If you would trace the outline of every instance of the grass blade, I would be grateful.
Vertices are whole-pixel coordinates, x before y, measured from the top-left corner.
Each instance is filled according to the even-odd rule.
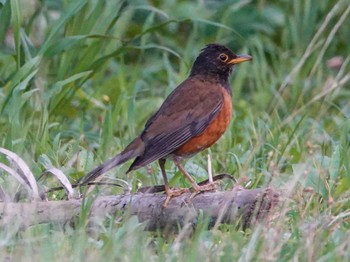
[[[67,198],[70,199],[72,198],[74,194],[74,189],[73,191],[72,185],[65,174],[60,170],[56,168],[52,167],[51,167],[46,170],[45,171],[46,174],[52,174],[60,183],[64,188],[67,194]]]
[[[21,21],[21,12],[18,0],[11,0],[11,12],[13,24],[12,27],[13,27],[13,31],[15,43],[16,55],[16,62],[17,68],[18,70],[21,66],[21,46],[20,41]]]
[[[38,187],[35,178],[33,174],[25,162],[16,154],[4,148],[0,148],[0,153],[4,154],[11,162],[17,166],[19,172],[18,173],[27,186],[31,189],[31,193],[35,200],[36,199],[40,199],[39,194]],[[8,169],[6,169],[13,173],[10,173],[17,178],[18,181],[18,177],[14,175],[14,173]]]

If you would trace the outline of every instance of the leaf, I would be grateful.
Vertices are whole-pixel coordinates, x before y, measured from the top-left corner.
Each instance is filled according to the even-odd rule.
[[[293,172],[294,176],[298,177],[299,182],[305,187],[309,187],[313,188],[315,192],[322,195],[325,199],[327,196],[327,192],[325,184],[323,180],[317,172],[317,171],[314,166],[308,163],[302,163],[300,164],[296,164],[292,165]]]
[[[237,31],[230,27],[228,27],[228,26],[221,23],[216,22],[205,19],[199,18],[193,18],[190,20],[210,25],[212,25],[212,26],[220,28],[225,29],[234,33],[239,36],[243,38],[244,37],[237,32]]]
[[[330,183],[329,181],[330,187],[331,190],[334,185],[335,181],[336,181],[339,174],[339,169],[341,160],[340,159],[340,147],[341,146],[337,145],[334,150],[331,157],[330,162],[329,169],[328,167],[330,178]]]
[[[33,70],[25,79],[23,79],[14,89],[14,91],[17,92],[25,90],[25,89],[28,85],[29,81],[35,76],[38,71],[38,69]]]
[[[46,54],[45,53],[50,45],[51,45],[55,42],[54,39],[56,35],[60,32],[68,20],[72,18],[77,12],[87,4],[87,0],[79,0],[77,1],[72,1],[70,5],[67,9],[67,12],[62,16],[60,20],[57,21],[55,26],[51,29],[49,34],[46,38],[46,40],[42,46],[39,52],[40,55]]]
[[[21,67],[21,62],[20,64],[21,58],[21,53],[20,38],[21,18],[21,12],[18,0],[11,0],[11,9],[12,23],[14,38],[15,42],[16,54],[17,70],[18,69]]]
[[[196,177],[196,179],[200,181],[204,180],[208,178],[208,174],[207,170],[200,165],[196,164],[192,161],[188,161],[185,166],[185,168],[189,173],[191,176]]]
[[[67,198],[70,199],[72,198],[74,194],[74,189],[73,191],[72,185],[65,174],[60,170],[54,167],[51,167],[46,170],[45,169],[45,174],[52,174],[60,183],[64,188],[67,194]]]
[[[81,78],[83,78],[89,76],[93,71],[89,70],[91,71],[87,71],[76,74],[71,76],[64,80],[56,82],[50,89],[45,96],[45,98],[49,100],[51,98],[59,94],[64,86]]]
[[[75,47],[77,45],[83,40],[89,37],[90,36],[84,35],[77,35],[75,36],[71,36],[60,39],[57,41],[53,43],[48,47],[46,52],[45,53],[46,56],[51,57],[58,54],[63,51],[68,50]]]
[[[157,14],[161,16],[165,19],[169,19],[169,15],[160,9],[157,8],[153,6],[145,5],[142,5],[134,7],[135,11],[137,9],[146,10]]]
[[[2,113],[5,109],[8,104],[11,100],[12,97],[12,99],[18,97],[17,94],[22,91],[27,87],[30,80],[37,74],[38,70],[39,69],[37,69],[32,72],[24,79],[15,86],[14,87],[6,97],[6,98],[1,108],[0,112]],[[15,112],[17,112],[20,110],[22,105],[18,104],[17,103],[17,108],[16,106],[15,110],[11,110],[11,116],[16,115]],[[34,89],[29,91],[27,92],[35,92],[39,91],[36,89]],[[23,97],[24,98],[28,97],[28,94]]]
[[[37,56],[35,57],[24,64],[16,73],[12,78],[10,88],[11,89],[18,85],[19,83],[34,71],[37,69],[40,63],[41,59],[41,57]]]
[[[11,8],[10,1],[5,1],[5,2],[3,6],[0,10],[0,22],[1,20],[0,27],[0,43],[3,43],[6,36],[7,31],[10,24],[11,18]]]
[[[23,52],[24,50],[24,55],[27,61],[33,58],[36,54],[36,50],[30,38],[22,28],[20,31],[20,38],[22,46]]]
[[[94,162],[94,155],[91,151],[85,150],[81,150],[77,159],[76,167],[77,171],[79,171],[84,172],[85,170],[93,168]]]
[[[149,45],[133,46],[128,46],[128,48],[133,48],[142,50],[145,49],[158,49],[166,51],[181,59],[182,58],[180,54],[173,50],[165,46],[154,44],[147,44]]]
[[[2,168],[7,172],[16,177],[18,181],[22,184],[23,184],[23,182],[30,188],[30,192],[34,199],[40,199],[39,194],[38,187],[34,176],[25,162],[16,154],[4,148],[0,148],[0,153],[4,154],[9,160],[9,161],[17,166],[19,172],[14,171],[13,173],[10,168],[2,164],[1,168]],[[17,177],[19,176],[23,181],[22,181]]]
[[[6,172],[14,177],[19,183],[27,188],[29,192],[32,192],[32,189],[29,183],[23,179],[19,173],[18,173],[13,169],[6,165],[2,163],[0,163],[0,169],[2,169]]]

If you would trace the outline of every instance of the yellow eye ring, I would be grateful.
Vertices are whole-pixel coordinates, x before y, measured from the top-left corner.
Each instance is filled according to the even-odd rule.
[[[223,53],[219,55],[219,59],[223,62],[226,62],[228,60],[228,56],[225,54]]]

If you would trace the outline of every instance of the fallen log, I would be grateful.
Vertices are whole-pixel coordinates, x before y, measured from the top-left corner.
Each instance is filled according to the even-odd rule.
[[[267,219],[274,208],[278,203],[280,194],[271,188],[249,190],[236,186],[231,191],[202,193],[196,196],[189,201],[190,194],[184,194],[171,200],[167,208],[163,208],[163,204],[166,196],[162,193],[141,193],[107,196],[99,196],[91,200],[91,205],[88,213],[90,221],[95,221],[109,215],[119,215],[124,213],[137,216],[139,222],[145,223],[145,230],[176,230],[180,227],[191,225],[195,226],[200,215],[209,221],[209,227],[225,223],[241,225],[244,228],[249,226],[256,221]],[[57,223],[62,224],[69,223],[79,216],[83,206],[87,203],[86,199],[73,199],[65,201],[56,201],[21,203],[0,203],[0,229],[14,224],[23,229],[36,224],[49,223]]]

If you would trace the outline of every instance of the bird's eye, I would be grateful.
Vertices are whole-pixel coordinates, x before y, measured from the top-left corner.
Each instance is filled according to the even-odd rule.
[[[225,54],[223,53],[219,55],[219,59],[224,62],[226,62],[228,58],[229,57]]]

